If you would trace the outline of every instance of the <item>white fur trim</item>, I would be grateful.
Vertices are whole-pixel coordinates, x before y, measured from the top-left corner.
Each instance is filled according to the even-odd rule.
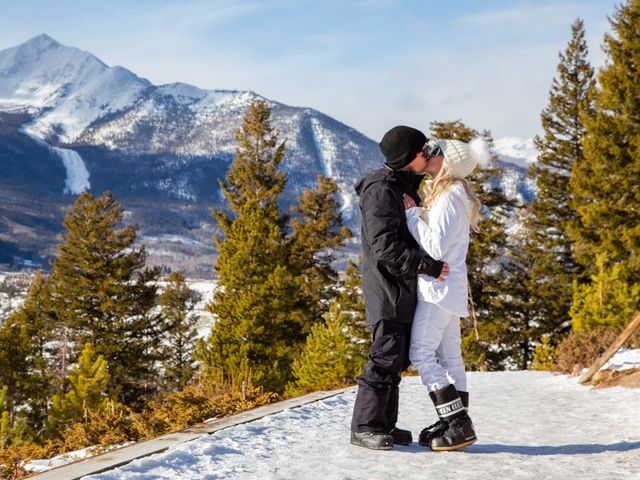
[[[490,166],[492,162],[492,154],[489,147],[488,143],[484,139],[480,138],[474,138],[469,144],[472,153],[476,158],[481,168],[486,168]]]

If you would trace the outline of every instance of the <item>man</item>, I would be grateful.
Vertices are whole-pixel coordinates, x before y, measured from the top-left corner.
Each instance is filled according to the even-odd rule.
[[[357,378],[359,386],[354,407],[351,429],[351,443],[363,447],[381,450],[393,449],[393,444],[410,444],[412,440],[411,432],[396,428],[400,374],[409,366],[408,353],[412,319],[416,307],[417,273],[426,274],[443,281],[448,272],[446,263],[435,260],[421,252],[418,245],[408,230],[404,210],[403,193],[420,203],[417,192],[427,160],[425,135],[411,127],[397,126],[386,133],[379,145],[385,158],[385,167],[365,176],[356,184],[362,218],[363,289],[366,320],[372,331],[372,340],[367,363],[361,376]]]

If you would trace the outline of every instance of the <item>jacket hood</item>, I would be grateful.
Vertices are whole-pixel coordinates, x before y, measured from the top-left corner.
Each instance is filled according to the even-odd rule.
[[[369,173],[356,182],[355,186],[355,190],[360,197],[366,189],[375,184],[381,182],[395,183],[399,184],[408,185],[417,190],[420,183],[424,177],[412,171],[393,170],[386,168],[382,168]]]

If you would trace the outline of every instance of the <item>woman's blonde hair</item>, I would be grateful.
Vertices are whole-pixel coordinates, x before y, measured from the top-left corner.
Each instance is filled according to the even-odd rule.
[[[457,183],[462,184],[471,203],[470,221],[470,225],[473,231],[477,232],[480,219],[481,202],[467,179],[454,177],[445,160],[443,161],[441,169],[432,181],[424,181],[420,188],[419,194],[422,200],[423,213],[428,213],[437,198],[450,187]]]

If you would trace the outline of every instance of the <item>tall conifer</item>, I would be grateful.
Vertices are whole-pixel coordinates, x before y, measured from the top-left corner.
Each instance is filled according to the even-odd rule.
[[[156,300],[156,281],[160,272],[160,268],[144,269],[146,257],[144,247],[134,247],[137,234],[135,226],[118,227],[122,220],[123,208],[108,192],[97,198],[86,192],[80,195],[64,219],[65,233],[60,244],[50,277],[52,303],[56,318],[59,344],[58,357],[61,378],[65,379],[67,366],[74,362],[86,341],[94,345],[98,354],[103,355],[109,366],[111,392],[119,391],[119,398],[121,402],[138,408],[157,388],[156,362],[164,325],[159,314],[153,310]]]
[[[177,272],[173,272],[169,275],[168,284],[159,297],[159,303],[166,326],[167,334],[166,339],[162,347],[162,361],[165,379],[164,383],[166,388],[170,390],[177,390],[187,385],[195,373],[193,350],[197,334],[196,327],[197,317],[191,313],[200,297],[198,293],[190,289],[183,274]]]
[[[335,258],[334,251],[343,245],[352,235],[350,230],[343,226],[338,202],[335,198],[338,188],[336,182],[330,178],[319,176],[317,188],[306,190],[291,208],[290,235],[287,240],[288,258],[299,288],[300,296],[304,306],[305,320],[303,326],[307,332],[312,324],[321,321],[328,308],[330,299],[336,295],[333,286],[337,283],[338,275],[331,265]]]
[[[596,259],[599,254],[605,254],[608,262],[604,269],[611,269],[621,264],[620,276],[632,288],[640,283],[640,189],[640,91],[640,0],[630,0],[618,7],[610,20],[611,32],[605,35],[604,48],[609,60],[599,72],[594,115],[585,117],[584,160],[574,165],[570,181],[570,186],[578,220],[570,228],[576,260],[585,268],[587,274],[592,275],[598,271]]]
[[[250,105],[242,125],[235,134],[238,144],[235,161],[221,185],[231,212],[212,211],[222,235],[215,238],[219,251],[215,267],[219,277],[219,288],[207,307],[216,317],[209,340],[198,343],[197,354],[204,373],[220,381],[234,381],[237,385],[249,373],[253,382],[272,391],[282,392],[291,377],[291,363],[298,356],[311,324],[321,321],[322,315],[334,293],[330,287],[337,277],[330,264],[333,259],[331,250],[341,245],[349,237],[349,232],[341,227],[341,218],[334,198],[337,188],[333,179],[318,178],[318,188],[304,192],[291,212],[293,217],[282,214],[277,203],[286,183],[286,174],[279,170],[285,151],[285,143],[279,141],[278,133],[271,125],[271,108],[267,102],[258,99]]]
[[[531,205],[531,212],[526,225],[529,237],[525,250],[530,263],[528,271],[527,291],[530,304],[529,315],[531,322],[537,326],[532,333],[536,342],[547,336],[555,344],[570,325],[569,310],[572,298],[571,293],[573,279],[581,270],[574,260],[567,229],[576,216],[569,189],[569,180],[573,166],[580,166],[584,158],[582,143],[585,137],[584,117],[593,115],[594,72],[587,59],[588,51],[585,39],[584,22],[578,18],[571,27],[572,36],[565,50],[559,54],[560,60],[557,69],[557,77],[553,79],[549,94],[549,102],[541,115],[543,137],[536,136],[534,142],[539,153],[538,160],[529,170],[529,177],[537,183],[537,194]]]
[[[270,120],[271,108],[267,102],[259,100],[251,104],[242,125],[236,132],[238,147],[235,160],[222,187],[233,216],[221,211],[212,211],[222,235],[215,238],[219,251],[215,267],[219,277],[219,286],[207,308],[216,318],[208,340],[199,342],[197,352],[204,373],[219,381],[234,382],[238,385],[250,373],[253,382],[272,391],[282,391],[289,379],[291,365],[296,347],[305,339],[302,330],[301,306],[296,304],[296,291],[294,278],[288,266],[285,239],[287,218],[281,214],[277,202],[286,182],[286,174],[278,170],[284,155],[284,142],[279,142],[277,131],[272,128]]]

